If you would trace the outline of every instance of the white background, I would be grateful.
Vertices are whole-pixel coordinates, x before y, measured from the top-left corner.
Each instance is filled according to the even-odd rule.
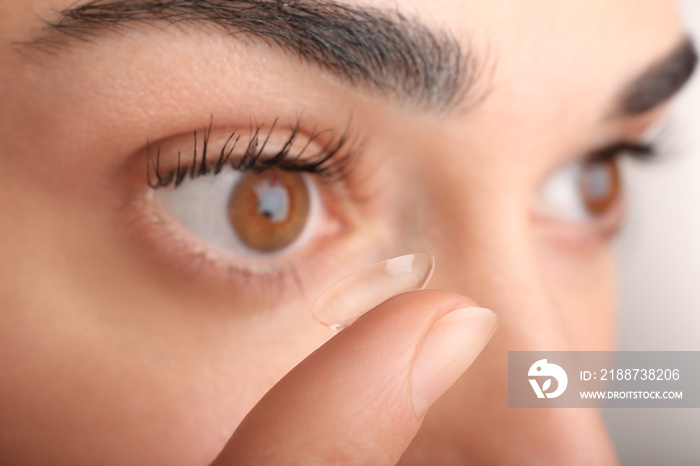
[[[669,151],[668,159],[651,165],[627,167],[626,178],[629,206],[627,224],[619,239],[617,251],[620,266],[621,304],[619,350],[687,350],[700,351],[700,77],[697,69],[695,78],[681,96],[674,110],[670,125],[670,133],[665,145]],[[610,409],[605,413],[622,465],[669,465],[700,464],[700,409]],[[680,0],[682,12],[696,43],[700,47],[700,0]]]

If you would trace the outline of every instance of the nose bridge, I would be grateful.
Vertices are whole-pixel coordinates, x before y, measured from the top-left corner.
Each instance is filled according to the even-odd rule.
[[[518,196],[516,201],[492,198],[478,206],[472,206],[467,212],[456,212],[452,214],[452,227],[444,233],[448,236],[441,241],[435,274],[431,286],[448,289],[471,298],[481,305],[490,308],[500,317],[499,340],[506,350],[573,350],[567,321],[550,291],[552,284],[548,284],[541,260],[538,256],[529,215],[522,205],[522,199]]]

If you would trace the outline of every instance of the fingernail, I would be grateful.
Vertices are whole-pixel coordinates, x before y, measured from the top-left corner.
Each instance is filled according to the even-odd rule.
[[[495,314],[486,308],[470,307],[453,311],[434,322],[418,350],[411,372],[411,391],[414,411],[419,418],[424,415],[427,410],[460,376],[474,361],[497,328],[498,320]]]
[[[432,274],[434,266],[434,257],[428,254],[418,253],[398,257],[372,265],[343,279],[325,291],[315,302],[312,312],[315,319],[333,329],[340,330],[348,326],[363,314],[390,298],[403,292],[421,289],[426,286]]]

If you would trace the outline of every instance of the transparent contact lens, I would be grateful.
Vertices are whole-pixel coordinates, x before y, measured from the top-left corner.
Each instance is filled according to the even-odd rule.
[[[417,253],[402,256],[378,263],[350,275],[341,280],[329,288],[317,299],[312,310],[314,318],[321,323],[335,330],[341,330],[352,324],[359,317],[391,297],[404,292],[423,289],[430,280],[434,267],[434,259],[432,255],[423,253]]]

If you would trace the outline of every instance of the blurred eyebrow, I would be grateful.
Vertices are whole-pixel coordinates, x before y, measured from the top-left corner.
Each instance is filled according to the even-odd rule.
[[[663,103],[680,91],[693,74],[698,60],[697,52],[693,43],[689,38],[685,38],[669,54],[658,60],[626,86],[622,94],[618,112],[625,116],[634,116],[650,111]]]
[[[233,37],[242,35],[255,38],[297,55],[307,62],[316,64],[353,84],[369,85],[401,99],[431,110],[446,110],[464,102],[469,94],[473,93],[477,79],[483,75],[472,50],[465,52],[456,38],[447,31],[431,29],[415,19],[409,18],[394,10],[382,10],[369,6],[355,6],[339,3],[334,0],[94,0],[59,12],[58,21],[49,22],[42,36],[28,43],[30,47],[57,51],[75,41],[87,41],[100,34],[120,31],[131,24],[209,24],[217,26]]]

